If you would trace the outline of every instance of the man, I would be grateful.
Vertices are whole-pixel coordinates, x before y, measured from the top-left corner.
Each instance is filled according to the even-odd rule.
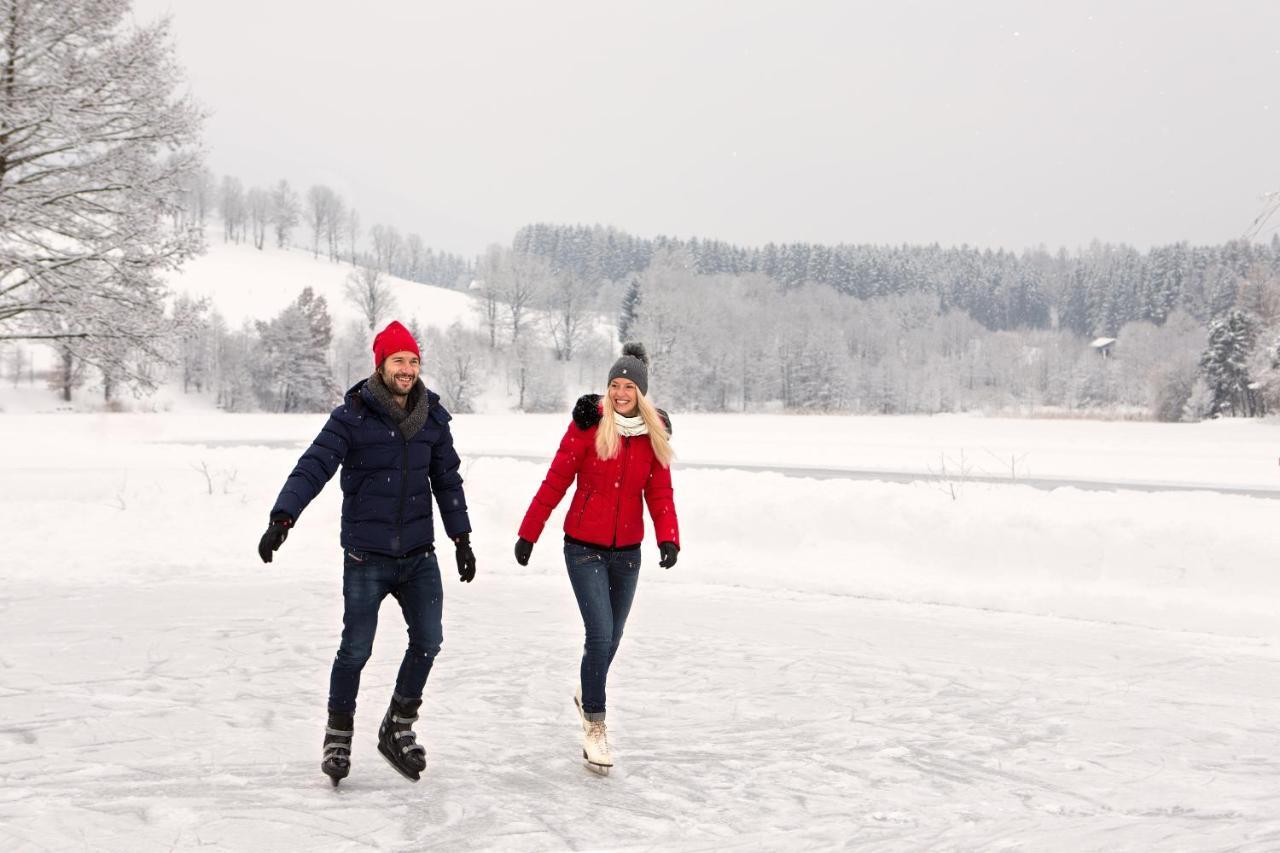
[[[353,720],[361,671],[371,653],[380,603],[389,594],[397,599],[408,627],[409,640],[390,705],[379,727],[378,750],[396,770],[415,783],[425,768],[425,752],[412,731],[426,681],[441,643],[442,583],[435,554],[431,498],[434,493],[446,535],[454,542],[460,581],[472,582],[477,564],[469,542],[470,525],[447,412],[419,379],[421,352],[406,327],[393,320],[373,341],[375,371],[351,389],[289,476],[271,512],[270,523],[259,544],[259,555],[268,564],[308,505],[341,465],[344,623],[340,646],[332,666],[322,768],[335,786],[349,773]]]

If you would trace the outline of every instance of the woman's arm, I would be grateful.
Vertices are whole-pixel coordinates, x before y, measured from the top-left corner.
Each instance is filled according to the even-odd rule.
[[[531,502],[519,530],[519,537],[530,542],[537,541],[549,516],[563,498],[568,488],[573,482],[584,459],[595,439],[594,429],[583,430],[571,422],[562,440],[544,480]]]

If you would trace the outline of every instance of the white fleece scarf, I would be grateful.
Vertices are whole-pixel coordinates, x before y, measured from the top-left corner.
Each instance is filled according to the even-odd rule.
[[[625,437],[630,437],[648,434],[648,428],[643,418],[639,415],[632,417],[626,417],[615,411],[614,414],[615,423],[617,426],[619,434]]]

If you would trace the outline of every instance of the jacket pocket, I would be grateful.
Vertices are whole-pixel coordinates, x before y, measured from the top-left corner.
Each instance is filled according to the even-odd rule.
[[[583,499],[579,506],[575,523],[575,527],[581,528],[586,509],[589,502],[595,493],[591,489],[584,492]]]

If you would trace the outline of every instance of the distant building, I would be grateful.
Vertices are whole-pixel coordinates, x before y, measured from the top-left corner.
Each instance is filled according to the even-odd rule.
[[[1099,337],[1090,342],[1090,346],[1104,358],[1108,358],[1112,356],[1112,351],[1117,339],[1106,337]]]

